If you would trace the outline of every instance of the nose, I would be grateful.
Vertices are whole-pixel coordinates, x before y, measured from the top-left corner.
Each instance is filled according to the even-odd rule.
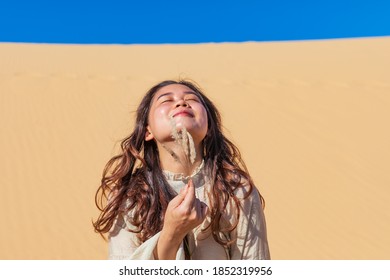
[[[180,107],[181,106],[186,107],[190,107],[188,103],[184,100],[183,99],[179,99],[176,104],[176,107]]]

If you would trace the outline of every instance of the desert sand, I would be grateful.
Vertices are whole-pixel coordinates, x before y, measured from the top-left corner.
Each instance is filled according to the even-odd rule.
[[[0,44],[0,151],[1,157],[0,198],[0,259],[107,259],[107,243],[93,231],[92,222],[99,215],[93,200],[105,163],[117,153],[119,141],[131,132],[134,121],[134,112],[143,94],[154,84],[165,79],[189,78],[197,82],[221,111],[226,134],[240,149],[255,183],[265,198],[269,244],[273,259],[390,259],[390,37],[374,38],[286,42],[180,45],[82,45]]]

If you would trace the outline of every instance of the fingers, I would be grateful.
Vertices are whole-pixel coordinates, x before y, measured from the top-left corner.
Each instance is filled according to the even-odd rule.
[[[171,200],[170,204],[175,208],[182,204],[182,203],[186,196],[187,192],[187,185],[180,190],[180,191],[178,195]]]
[[[191,228],[195,227],[204,220],[209,211],[207,206],[203,201],[202,203],[197,197],[196,199],[194,183],[190,180],[188,184],[184,187],[183,187],[179,193],[175,198],[171,200],[168,207],[167,212],[173,211],[175,218],[181,221],[186,220],[186,224],[187,223],[191,224]]]
[[[194,216],[196,219],[200,217],[201,217],[201,209],[200,202],[197,198],[194,202],[194,204],[193,211],[195,215]]]
[[[198,199],[195,194],[195,188],[193,184],[192,180],[190,180],[187,186],[187,192],[184,199],[182,203],[182,206],[191,211],[192,213],[192,211],[196,213],[196,218],[201,220],[202,222],[206,216],[208,212],[208,208],[206,204]]]
[[[187,207],[185,208],[190,209],[194,206],[195,197],[196,199],[195,192],[195,188],[191,179],[186,186],[186,192],[185,197],[182,203],[183,207]]]

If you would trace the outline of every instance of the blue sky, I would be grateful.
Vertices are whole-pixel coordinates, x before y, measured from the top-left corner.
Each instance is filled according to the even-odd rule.
[[[390,36],[390,0],[380,0],[354,1],[338,0],[318,1],[294,0],[286,1],[272,0],[204,1],[178,1],[174,0],[150,1],[115,0],[99,1],[70,0],[66,1],[37,1],[0,0],[0,42],[66,43],[77,44],[148,44],[264,41],[299,40],[381,36]]]

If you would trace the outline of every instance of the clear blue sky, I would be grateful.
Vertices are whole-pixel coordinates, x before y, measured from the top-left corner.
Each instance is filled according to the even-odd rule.
[[[143,44],[221,42],[264,41],[297,40],[379,36],[390,36],[390,0],[349,0],[308,1],[292,0],[252,0],[222,1],[218,0],[178,1],[174,0],[148,1],[118,0],[96,1],[70,0],[66,1],[56,0],[47,1],[35,0],[26,1],[0,0],[0,42],[70,43],[75,44]]]

